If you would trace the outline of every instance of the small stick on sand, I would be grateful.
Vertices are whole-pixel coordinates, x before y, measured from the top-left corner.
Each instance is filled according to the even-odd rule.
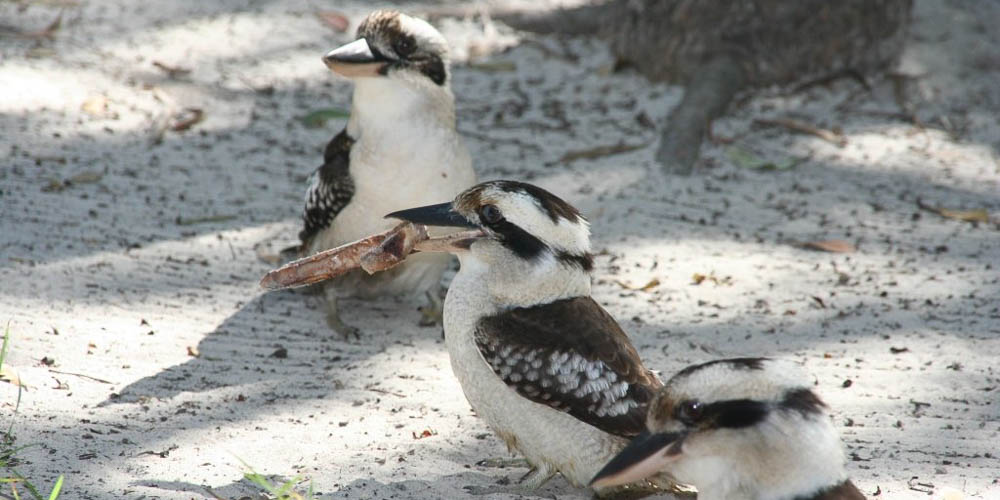
[[[798,132],[813,135],[833,144],[839,147],[844,147],[847,143],[847,139],[842,134],[826,129],[816,127],[808,123],[789,118],[783,118],[767,119],[761,118],[753,120],[755,123],[767,126],[776,126],[783,127]]]

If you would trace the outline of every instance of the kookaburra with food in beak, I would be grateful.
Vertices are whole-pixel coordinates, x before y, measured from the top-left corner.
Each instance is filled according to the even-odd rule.
[[[393,223],[381,217],[388,212],[453,197],[476,180],[469,155],[455,127],[454,97],[449,87],[448,45],[440,33],[426,22],[394,11],[378,10],[369,15],[358,28],[356,40],[326,54],[322,59],[332,71],[354,81],[351,115],[346,126],[325,148],[324,162],[311,177],[306,197],[298,252],[302,257],[355,240],[377,230],[390,228]],[[328,324],[343,335],[357,334],[358,330],[341,322],[336,299],[346,296],[372,297],[376,295],[435,292],[451,257],[444,255],[416,255],[401,266],[371,277],[358,270],[324,285]]]
[[[864,500],[864,496],[848,478],[842,444],[825,405],[812,389],[812,381],[796,363],[762,358],[734,358],[714,361],[685,368],[671,378],[650,403],[647,421],[648,431],[636,438],[593,479],[592,486],[601,487],[632,482],[651,474],[666,472],[678,480],[697,487],[699,500]]]
[[[590,296],[592,260],[588,222],[573,206],[539,187],[514,181],[495,181],[479,184],[459,194],[452,202],[395,212],[388,217],[430,226],[464,227],[470,230],[419,243],[418,250],[456,253],[462,266],[450,285],[444,307],[444,330],[452,367],[472,408],[512,450],[520,452],[534,468],[521,481],[528,488],[538,487],[558,472],[576,486],[585,486],[600,468],[643,430],[647,404],[662,384],[644,365],[628,337],[615,320]]]

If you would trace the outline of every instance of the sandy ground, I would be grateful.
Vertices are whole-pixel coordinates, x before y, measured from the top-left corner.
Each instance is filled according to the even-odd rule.
[[[419,299],[347,303],[345,320],[364,326],[364,339],[350,344],[331,337],[313,300],[290,292],[263,294],[256,282],[268,268],[254,253],[261,241],[294,239],[305,178],[318,163],[324,143],[344,125],[339,118],[318,129],[303,127],[301,117],[320,108],[348,108],[351,87],[326,71],[318,56],[350,38],[321,24],[312,13],[332,8],[357,21],[371,8],[361,2],[269,1],[84,1],[64,6],[54,1],[0,4],[0,22],[30,31],[46,27],[62,9],[62,26],[48,38],[2,37],[0,45],[0,322],[10,321],[13,348],[9,362],[29,386],[15,414],[16,387],[0,383],[0,427],[12,424],[20,459],[17,469],[42,486],[66,474],[65,499],[249,497],[260,492],[242,478],[245,463],[275,478],[307,477],[324,498],[461,498],[467,486],[491,486],[525,471],[479,468],[477,460],[506,455],[506,449],[471,412],[451,372],[439,329],[417,327]],[[662,178],[652,160],[658,124],[682,94],[680,88],[650,84],[632,73],[609,74],[610,56],[600,42],[537,37],[521,40],[507,29],[464,20],[440,23],[460,59],[498,45],[513,45],[478,64],[458,64],[453,73],[460,120],[481,177],[531,180],[565,197],[591,217],[597,256],[594,296],[622,322],[649,365],[668,374],[690,363],[734,355],[783,356],[801,361],[817,378],[819,392],[832,406],[850,456],[849,470],[863,491],[876,498],[925,498],[958,491],[970,498],[1000,498],[1000,160],[1000,31],[1000,6],[994,2],[918,1],[900,87],[924,128],[900,117],[892,78],[872,78],[870,91],[849,79],[795,93],[767,89],[748,97],[715,124],[716,141],[707,144],[696,176]],[[755,118],[790,117],[844,132],[846,147],[754,122]],[[488,497],[590,498],[558,478],[539,491]],[[830,254],[802,249],[793,243],[830,239],[849,241],[858,251]],[[566,153],[620,144],[641,146],[623,154],[563,161]],[[917,205],[988,212],[991,221],[965,223]],[[168,130],[173,117],[187,108],[203,109],[204,119],[186,131]],[[191,70],[172,77],[152,63]],[[760,161],[790,169],[750,169]]]

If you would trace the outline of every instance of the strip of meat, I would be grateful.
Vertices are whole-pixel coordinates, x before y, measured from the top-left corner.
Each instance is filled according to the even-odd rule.
[[[417,242],[428,238],[425,226],[416,226],[411,223],[402,223],[392,229],[291,262],[266,274],[260,281],[260,287],[271,290],[305,286],[327,280],[361,267],[370,273],[387,269],[401,263]]]

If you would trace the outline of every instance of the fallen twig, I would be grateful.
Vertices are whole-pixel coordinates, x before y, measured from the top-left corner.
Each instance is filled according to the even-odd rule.
[[[214,215],[189,218],[183,218],[179,216],[174,220],[177,225],[186,226],[194,225],[203,223],[218,222],[223,222],[235,219],[237,215],[229,215],[221,214],[219,215]]]
[[[51,373],[55,373],[75,376],[92,380],[101,383],[112,385],[114,384],[113,382],[103,379],[80,373],[69,372],[52,369],[48,369]]]
[[[365,387],[365,390],[369,391],[383,394],[387,394],[402,398],[406,398],[406,395],[400,393],[373,387]]]
[[[152,65],[158,68],[167,73],[168,78],[174,78],[181,75],[185,75],[191,72],[191,69],[174,66],[171,66],[161,62],[157,61],[153,61]]]
[[[841,134],[827,129],[819,128],[808,123],[789,118],[775,118],[771,119],[765,118],[754,119],[755,124],[767,126],[777,126],[786,128],[793,131],[813,135],[833,144],[839,147],[844,147],[847,143],[847,139]]]
[[[650,143],[632,144],[626,144],[622,142],[614,145],[605,145],[587,149],[570,151],[564,154],[559,161],[563,163],[569,163],[579,159],[593,159],[615,155],[643,148],[651,144]]]

